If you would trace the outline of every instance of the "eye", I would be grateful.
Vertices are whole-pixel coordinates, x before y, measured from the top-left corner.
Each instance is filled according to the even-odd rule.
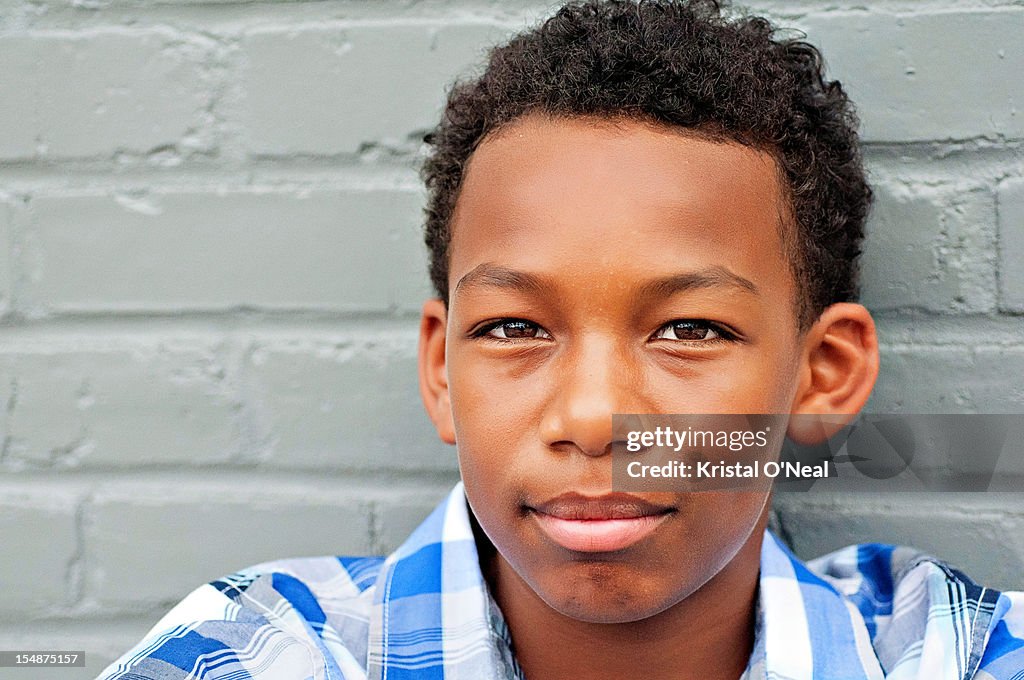
[[[541,339],[551,339],[550,334],[538,325],[532,322],[521,319],[504,319],[488,324],[480,328],[474,335],[481,337],[488,337],[500,340]]]
[[[651,339],[661,339],[677,341],[696,342],[724,341],[734,339],[733,335],[720,326],[705,320],[681,319],[670,322],[659,329]]]

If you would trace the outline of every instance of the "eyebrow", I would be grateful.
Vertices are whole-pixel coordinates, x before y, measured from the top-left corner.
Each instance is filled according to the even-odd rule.
[[[458,294],[462,290],[466,290],[477,287],[490,287],[530,291],[536,293],[542,292],[548,287],[541,277],[490,263],[482,263],[460,278],[455,287],[453,295]]]
[[[693,271],[681,273],[643,283],[638,293],[638,299],[657,297],[664,298],[679,293],[697,289],[732,288],[742,290],[757,296],[760,292],[753,282],[723,266],[712,266]]]
[[[723,266],[712,266],[697,270],[671,275],[646,282],[639,288],[637,299],[664,298],[680,293],[698,289],[730,288],[739,289],[759,296],[759,290],[754,283]],[[490,287],[542,293],[549,289],[549,285],[543,277],[490,263],[482,263],[462,277],[456,284],[453,295],[465,290],[477,287]]]

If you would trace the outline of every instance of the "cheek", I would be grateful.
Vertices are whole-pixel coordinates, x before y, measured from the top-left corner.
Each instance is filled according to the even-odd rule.
[[[796,387],[795,382],[797,359],[794,354],[795,349],[787,344],[782,344],[781,339],[777,342],[763,344],[754,351],[740,356],[732,366],[722,367],[716,378],[724,389],[722,398],[729,404],[733,412],[754,413],[787,413]]]
[[[793,388],[793,374],[791,368],[767,359],[766,352],[759,351],[751,356],[738,356],[714,365],[700,366],[695,369],[687,367],[687,375],[681,376],[671,369],[657,368],[649,382],[648,400],[651,404],[650,413],[671,414],[716,413],[749,413],[753,414],[788,412]]]
[[[543,376],[534,375],[531,380],[513,380],[495,368],[493,364],[483,360],[462,358],[449,364],[449,390],[460,465],[464,473],[478,469],[482,471],[491,470],[497,478],[506,478],[510,472],[525,465],[539,445],[538,427],[546,400],[543,387],[552,383]]]
[[[498,545],[495,534],[510,521],[507,515],[517,502],[517,479],[523,476],[522,471],[530,458],[528,454],[537,444],[530,440],[530,433],[536,433],[536,427],[531,425],[531,414],[522,390],[494,374],[494,367],[484,360],[454,352],[449,362],[449,391],[455,428],[457,453],[461,475],[469,502],[486,533]]]
[[[480,526],[490,541],[504,558],[514,564],[521,564],[529,559],[535,548],[529,537],[523,533],[524,515],[517,510],[522,500],[519,496],[519,487],[499,460],[459,450],[459,465],[466,496],[472,511]]]

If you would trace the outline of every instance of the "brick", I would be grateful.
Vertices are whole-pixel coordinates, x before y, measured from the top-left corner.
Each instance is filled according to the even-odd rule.
[[[996,266],[994,255],[995,208],[989,192],[953,186],[940,187],[916,186],[909,188],[879,182],[876,187],[876,204],[867,224],[862,261],[862,301],[873,311],[912,308],[941,313],[988,312],[996,308]]]
[[[141,640],[157,619],[153,617],[143,618],[120,617],[116,622],[85,619],[80,621],[52,620],[35,623],[27,623],[23,620],[10,622],[9,630],[0,619],[0,650],[76,650],[85,652],[85,668],[65,668],[55,672],[53,668],[20,668],[10,676],[10,680],[52,680],[65,677],[69,680],[95,678],[111,663]]]
[[[108,622],[88,621],[85,626],[51,621],[44,624],[26,625],[25,620],[11,623],[11,631],[4,630],[0,620],[0,649],[39,649],[69,651],[85,651],[85,668],[61,668],[56,674],[52,668],[20,668],[11,672],[10,680],[52,680],[63,677],[69,680],[94,678],[139,640],[155,622],[145,620],[132,622],[133,626],[120,623],[113,625]],[[0,673],[0,677],[8,678]]]
[[[947,414],[1018,414],[1024,411],[1024,391],[1017,376],[1024,372],[1024,347],[993,344],[978,347],[953,345],[882,347],[880,377],[865,412],[870,413]],[[1021,443],[1024,432],[1024,419],[1015,416],[969,421],[944,421],[947,425],[930,425],[928,420],[918,418],[909,420],[913,428],[928,428],[921,436],[929,437],[935,448],[922,449],[915,463],[917,470],[929,460],[957,474],[971,473],[988,476],[993,489],[1024,490],[1024,448]],[[965,318],[962,323],[977,325],[977,332],[970,334],[982,339],[987,336],[984,326],[977,319]],[[988,443],[977,441],[975,437],[990,438]],[[935,427],[955,427],[953,432]],[[969,442],[961,449],[955,442]],[[1007,428],[1004,434],[993,428]],[[1002,448],[991,450],[1000,441]]]
[[[335,342],[279,341],[260,344],[252,350],[249,370],[258,401],[273,431],[274,443],[267,465],[303,469],[382,469],[452,471],[456,466],[454,450],[440,442],[421,405],[418,387],[415,334],[409,331],[382,338],[340,338]]]
[[[12,216],[12,212],[9,207],[0,202],[0,316],[4,315],[11,307],[11,298],[13,283],[12,261],[13,257]]]
[[[967,380],[967,374],[961,382],[966,386],[974,406],[979,412],[1000,413],[1024,413],[1024,388],[1019,377],[1024,375],[1024,345],[1005,347],[981,347],[975,350],[972,363],[971,380]]]
[[[842,81],[861,112],[863,139],[882,142],[960,139],[980,137],[1024,138],[1024,80],[1017,75],[1024,69],[1024,43],[1019,39],[1024,30],[1024,7],[998,9],[918,11],[904,14],[884,11],[820,12],[805,16],[797,24],[807,32],[809,41],[821,48],[829,66],[829,77]]]
[[[291,557],[339,554],[361,555],[370,553],[368,503],[358,500],[352,489],[314,490],[309,485],[260,482],[255,483],[224,479],[215,484],[135,484],[124,490],[97,493],[86,517],[86,593],[89,603],[105,608],[128,608],[176,602],[201,584],[260,562]]]
[[[32,204],[31,243],[35,250],[26,288],[26,305],[31,313],[60,312],[214,310],[247,307],[348,310],[384,310],[419,306],[428,291],[420,233],[422,200],[418,191],[376,190],[287,192],[258,190],[223,193],[156,193],[141,197],[87,195],[37,198]]]
[[[776,505],[795,551],[801,558],[808,559],[853,543],[876,542],[910,545],[951,563],[982,584],[998,588],[1018,590],[1022,585],[1020,575],[1021,556],[1015,549],[1021,529],[1019,519],[1000,509],[983,504],[961,494],[941,494],[928,499],[884,496],[877,494],[849,494],[829,500],[816,499],[804,494],[782,494],[776,498]],[[1018,499],[1014,504],[1020,510]]]
[[[375,524],[373,553],[384,555],[389,554],[402,544],[439,503],[447,497],[450,488],[446,486],[434,490],[403,494],[395,498],[388,498],[377,501],[374,506]]]
[[[43,31],[0,36],[0,63],[6,64],[0,75],[0,91],[6,93],[0,106],[0,127],[6,131],[0,138],[0,158],[108,156],[118,151],[142,153],[161,147],[179,145],[185,148],[203,150],[211,148],[208,126],[213,118],[207,109],[212,97],[203,64],[211,59],[205,44],[169,31],[128,31],[119,28],[73,32]]]
[[[5,132],[0,137],[0,158],[21,158],[34,156],[36,150],[36,130],[25,122],[35,119],[34,93],[35,85],[32,75],[35,71],[34,56],[31,50],[25,49],[32,43],[26,38],[8,37],[0,38],[0,63],[4,63],[4,68],[0,70],[0,91],[6,95],[0,98],[0,125]]]
[[[1024,312],[1024,178],[1004,182],[998,187],[997,200],[999,219],[999,257],[1000,307],[1008,311],[1017,312]]]
[[[236,401],[214,347],[180,346],[153,340],[128,346],[124,339],[77,337],[70,333],[63,344],[47,338],[36,338],[33,349],[6,349],[0,352],[0,384],[13,393],[13,401],[9,401],[7,463],[13,466],[66,468],[104,466],[146,467],[151,465],[225,462],[240,447],[236,437]],[[107,347],[91,349],[85,343]]]
[[[1024,347],[907,347],[882,347],[880,376],[867,410],[876,413],[1024,413],[1024,391],[1021,387],[1019,376],[1024,374]]]
[[[0,487],[0,582],[4,595],[0,604],[0,619],[18,612],[26,612],[36,616],[48,611],[57,611],[68,606],[73,595],[69,586],[71,564],[77,553],[76,500],[73,495],[26,487]]]
[[[302,153],[318,155],[355,152],[365,143],[402,144],[437,124],[448,82],[482,58],[485,48],[506,34],[502,29],[488,25],[369,24],[344,26],[272,28],[250,32],[241,42],[245,65],[240,78],[246,101],[245,125],[253,152],[266,155]]]

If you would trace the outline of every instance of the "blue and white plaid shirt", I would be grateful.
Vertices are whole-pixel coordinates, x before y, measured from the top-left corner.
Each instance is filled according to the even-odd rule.
[[[480,567],[461,483],[396,552],[385,558],[312,558],[278,561],[256,566],[198,588],[164,617],[145,640],[103,672],[102,680],[178,679],[267,680],[441,679],[492,680],[521,678],[502,615],[489,594]],[[770,532],[763,540],[755,646],[743,679],[903,679],[1024,678],[1024,593],[1000,592],[977,585],[956,570],[910,549],[877,544],[852,546],[805,564],[794,557]]]

